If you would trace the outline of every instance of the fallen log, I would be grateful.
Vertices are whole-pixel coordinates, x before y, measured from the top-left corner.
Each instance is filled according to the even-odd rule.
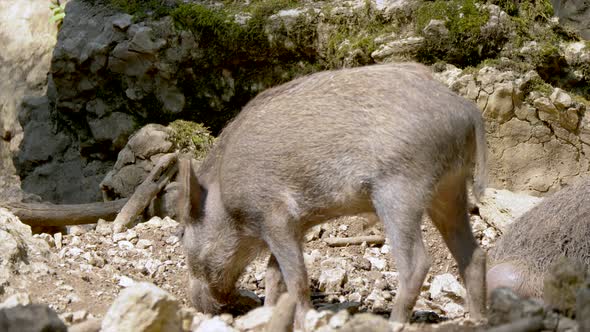
[[[325,238],[323,239],[329,246],[333,247],[337,247],[351,245],[359,245],[365,242],[369,245],[380,245],[384,244],[385,238],[379,235],[375,235],[371,236],[364,236],[341,238]]]
[[[136,188],[134,193],[129,199],[116,218],[113,225],[113,233],[120,233],[129,227],[135,219],[138,216],[146,209],[152,200],[165,186],[172,178],[178,170],[177,163],[178,158],[176,153],[170,153],[161,157],[145,180]]]
[[[12,202],[0,203],[0,207],[5,208],[18,217],[22,222],[31,226],[65,226],[72,225],[96,223],[98,219],[113,220],[121,210],[127,201],[127,198],[112,201],[83,204],[75,204],[59,205],[36,203],[28,203]]]

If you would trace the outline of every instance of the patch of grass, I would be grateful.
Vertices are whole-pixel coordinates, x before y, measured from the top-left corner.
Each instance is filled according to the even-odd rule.
[[[184,152],[188,151],[192,152],[196,159],[200,159],[204,158],[212,146],[215,140],[208,128],[206,128],[203,124],[182,120],[176,120],[168,125],[174,131],[170,138],[176,149]]]
[[[431,2],[427,1],[422,3],[417,9],[415,15],[416,29],[426,38],[423,48],[418,55],[418,60],[427,63],[433,63],[437,61],[443,61],[464,67],[477,64],[483,59],[495,56],[498,51],[497,46],[506,36],[483,36],[481,29],[489,20],[489,11],[477,5],[475,0],[436,0]],[[448,30],[448,36],[444,37],[424,35],[423,30],[431,20],[440,20],[445,22],[445,26]]]

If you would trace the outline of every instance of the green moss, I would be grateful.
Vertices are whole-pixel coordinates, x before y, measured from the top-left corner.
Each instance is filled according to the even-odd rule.
[[[195,158],[200,159],[204,158],[212,146],[215,139],[207,128],[202,124],[189,121],[177,120],[169,124],[169,126],[173,131],[173,133],[169,139],[174,144],[175,148],[181,151],[189,151],[194,154]]]
[[[492,36],[500,40],[493,39],[489,36],[482,36],[481,27],[489,21],[489,14],[486,9],[476,6],[476,0],[436,0],[431,2],[423,2],[417,9],[415,15],[416,28],[425,38],[424,46],[417,56],[421,62],[432,63],[440,60],[461,66],[475,65],[482,59],[495,56],[498,50],[497,45],[506,37],[502,36]],[[423,30],[431,20],[440,20],[444,22],[449,34],[446,38],[424,35]]]
[[[523,91],[525,95],[533,91],[537,91],[541,93],[546,96],[548,96],[552,93],[554,89],[552,85],[549,84],[539,77],[534,77],[536,78],[531,79],[528,83],[523,89]]]

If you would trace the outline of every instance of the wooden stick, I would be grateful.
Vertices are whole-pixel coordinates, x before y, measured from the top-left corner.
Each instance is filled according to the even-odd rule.
[[[535,316],[531,317],[527,317],[498,326],[492,328],[487,330],[486,332],[530,332],[539,331],[545,328],[543,321],[543,317],[539,316]]]
[[[19,218],[22,222],[31,226],[65,226],[72,225],[96,223],[98,219],[113,220],[128,200],[126,198],[112,201],[83,204],[61,205],[34,203],[26,203],[14,202],[0,203],[0,207],[6,208]]]
[[[326,238],[322,239],[330,246],[333,247],[337,247],[351,245],[359,245],[365,242],[368,244],[380,245],[384,244],[385,238],[379,235],[374,235],[370,236],[363,236],[343,238]]]
[[[113,229],[114,233],[119,233],[128,228],[138,215],[139,216],[157,194],[171,179],[178,170],[176,166],[177,158],[177,153],[170,153],[161,157],[158,162],[144,181],[138,186],[133,194],[117,216],[114,222]]]

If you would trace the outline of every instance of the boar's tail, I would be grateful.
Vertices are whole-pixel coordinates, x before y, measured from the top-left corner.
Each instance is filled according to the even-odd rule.
[[[485,133],[484,123],[480,113],[478,111],[478,121],[475,122],[475,169],[473,175],[472,191],[475,198],[478,202],[483,195],[487,185],[487,153],[488,155]]]

